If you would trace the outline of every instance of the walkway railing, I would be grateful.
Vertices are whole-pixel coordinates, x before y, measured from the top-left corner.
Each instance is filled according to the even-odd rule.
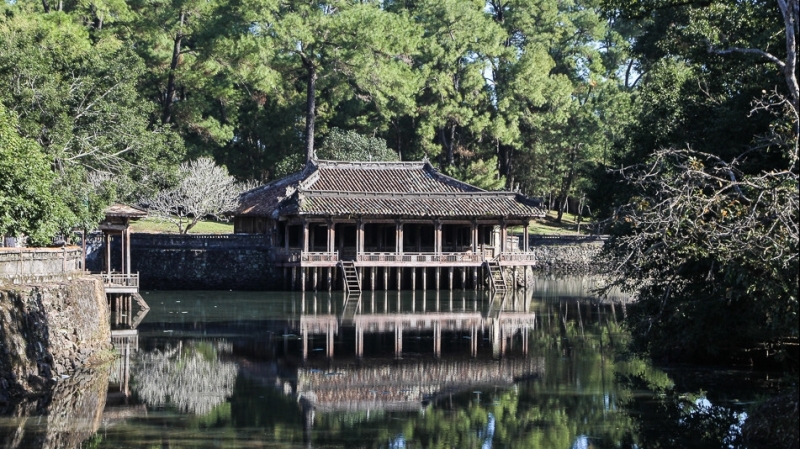
[[[139,288],[139,274],[137,273],[126,274],[118,273],[104,273],[106,272],[100,274],[105,287],[124,287]]]
[[[499,262],[535,262],[536,260],[535,254],[532,252],[514,252],[512,253],[502,253],[498,255],[497,260]]]
[[[329,263],[333,265],[343,260],[353,261],[357,263],[400,264],[411,266],[417,263],[422,264],[439,264],[446,265],[451,264],[455,265],[464,264],[480,264],[488,260],[495,260],[499,262],[523,262],[527,264],[535,262],[536,258],[534,252],[509,252],[501,253],[492,249],[486,248],[476,253],[470,251],[464,252],[446,252],[442,253],[428,252],[406,252],[402,253],[388,252],[368,252],[358,253],[346,250],[340,254],[340,251],[328,252],[303,251],[299,249],[291,249],[287,251],[283,249],[276,251],[275,255],[277,262],[290,263]]]
[[[330,262],[334,263],[339,261],[339,254],[337,251],[331,252],[313,252],[297,250],[288,250],[290,251],[281,250],[276,252],[276,260],[289,263],[296,262]]]
[[[483,260],[482,254],[466,253],[402,253],[400,254],[392,252],[371,252],[356,254],[356,261],[361,262],[406,262],[410,263],[421,262],[441,262],[468,263],[472,262],[479,263]]]

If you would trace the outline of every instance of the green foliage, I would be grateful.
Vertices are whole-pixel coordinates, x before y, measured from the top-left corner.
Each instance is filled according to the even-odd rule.
[[[356,161],[399,161],[399,155],[395,152],[387,147],[385,140],[380,138],[363,136],[352,130],[344,131],[338,128],[332,128],[317,152],[318,159],[329,160]]]
[[[286,156],[276,164],[273,170],[276,178],[279,178],[287,176],[293,173],[301,171],[305,166],[305,155],[300,153],[295,153]]]
[[[488,191],[505,189],[506,181],[505,177],[499,174],[497,157],[493,157],[486,161],[480,159],[470,162],[467,166],[462,169],[453,166],[445,168],[445,173],[472,185]]]
[[[0,20],[0,102],[19,116],[18,128],[21,135],[39,142],[58,179],[53,189],[64,207],[60,214],[60,229],[68,229],[74,226],[93,228],[102,216],[103,209],[116,197],[131,198],[167,177],[171,166],[182,158],[182,144],[172,132],[149,125],[147,117],[152,105],[142,99],[137,91],[137,85],[144,70],[141,60],[132,52],[129,45],[112,35],[93,38],[83,26],[68,14],[61,12],[46,14],[24,14],[26,4],[10,9]]]
[[[632,103],[633,119],[624,128],[604,165],[598,166],[597,185],[590,196],[612,226],[609,254],[615,256],[617,283],[638,294],[640,300],[632,310],[631,321],[639,348],[663,359],[720,362],[753,357],[762,346],[774,361],[786,357],[786,343],[797,339],[797,219],[798,215],[797,142],[798,115],[791,86],[797,77],[775,62],[788,57],[784,52],[790,44],[778,4],[760,2],[737,5],[731,3],[633,2],[611,0],[604,2],[610,16],[639,28],[633,50],[642,80]],[[797,359],[782,359],[796,370]]]
[[[47,158],[35,141],[21,137],[17,131],[17,122],[15,117],[0,103],[0,236],[5,235],[19,237],[26,235],[34,245],[47,243],[57,230],[63,205],[52,191],[55,175],[51,172]]]

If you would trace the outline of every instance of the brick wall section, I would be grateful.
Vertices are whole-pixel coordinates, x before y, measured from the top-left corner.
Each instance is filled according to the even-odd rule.
[[[82,248],[74,246],[55,248],[0,248],[0,278],[9,279],[25,278],[32,276],[47,276],[73,272],[80,269],[82,261]]]
[[[131,241],[132,271],[140,273],[140,289],[187,290],[278,290],[282,284],[282,270],[274,265],[273,251],[266,236],[237,234],[213,235],[141,234],[132,234]],[[112,259],[119,256],[118,250],[112,244]]]

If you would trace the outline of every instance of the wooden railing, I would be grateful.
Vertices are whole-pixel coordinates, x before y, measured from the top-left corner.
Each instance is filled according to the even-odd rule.
[[[289,249],[289,251],[283,250],[276,251],[276,257],[279,261],[286,262],[332,262],[334,263],[339,261],[339,254],[337,251],[331,252],[315,252]]]
[[[412,265],[416,263],[453,264],[479,264],[487,260],[496,260],[500,262],[535,262],[536,258],[534,252],[508,252],[500,253],[496,249],[486,248],[476,253],[470,252],[445,252],[441,253],[429,252],[406,252],[402,253],[388,252],[368,252],[358,253],[346,250],[341,253],[339,251],[327,252],[303,251],[299,249],[291,249],[287,251],[283,249],[276,252],[276,258],[279,262],[290,263],[319,262],[335,264],[342,260],[351,260],[358,263],[399,263]]]
[[[356,262],[407,262],[411,263],[418,262],[443,262],[441,263],[452,262],[456,263],[463,262],[474,262],[478,263],[482,262],[483,258],[481,254],[468,253],[464,252],[452,253],[402,253],[400,254],[392,252],[368,252],[356,255]]]
[[[132,274],[112,273],[100,273],[101,276],[106,287],[132,287],[139,288],[139,273]]]
[[[536,260],[535,253],[531,252],[511,252],[509,253],[502,253],[498,255],[497,260],[504,262],[535,262]]]

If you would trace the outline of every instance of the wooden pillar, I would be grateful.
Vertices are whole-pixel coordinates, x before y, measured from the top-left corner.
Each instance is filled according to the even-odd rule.
[[[334,337],[333,326],[329,322],[326,327],[326,358],[332,359],[334,355],[333,351],[334,347],[334,343],[333,338]]]
[[[427,267],[422,267],[422,290],[427,290]]]
[[[506,250],[507,227],[505,220],[502,220],[500,227],[500,238],[499,247],[500,253],[502,253],[506,251]]]
[[[464,290],[466,289],[466,268],[462,267],[461,270],[461,289]]]
[[[373,292],[375,290],[376,278],[376,273],[377,267],[371,267],[369,268],[370,276],[370,288]]]
[[[441,357],[441,325],[440,321],[436,321],[433,323],[434,331],[434,354],[436,358]]]
[[[395,252],[398,254],[403,254],[403,223],[399,219],[396,223],[396,248]]]
[[[386,291],[390,290],[389,289],[389,284],[388,286],[389,278],[388,274],[389,270],[389,267],[383,267],[383,289]]]
[[[126,230],[127,238],[126,246],[127,246],[126,254],[127,256],[126,260],[127,274],[131,274],[132,270],[131,269],[131,244],[130,242],[131,230],[129,226]]]
[[[357,255],[363,254],[364,250],[364,225],[363,221],[359,219],[357,222],[356,231],[356,249]],[[357,259],[358,261],[358,256]]]
[[[104,239],[106,256],[104,261],[105,263],[105,271],[109,273],[111,272],[110,245],[110,233],[106,231],[102,231],[104,232]]]
[[[397,290],[401,292],[402,286],[402,267],[397,267],[396,270],[396,276]]]
[[[327,267],[326,269],[326,273],[327,287],[328,291],[331,291],[333,287],[332,271],[336,268],[332,267]]]
[[[318,288],[318,277],[319,267],[313,267],[313,280],[312,278],[313,286],[313,291],[317,292]]]
[[[435,228],[434,236],[435,254],[442,254],[442,224],[440,220],[436,220],[434,224],[434,230]]]
[[[478,336],[478,332],[477,327],[474,323],[471,328],[471,334],[470,332],[471,338],[471,354],[472,358],[477,356]]]
[[[304,221],[302,224],[302,251],[304,252],[308,252],[309,250],[309,223]]]
[[[402,355],[402,341],[403,331],[402,322],[398,322],[395,328],[395,348],[394,352],[395,358],[400,358]]]
[[[437,292],[440,288],[440,283],[441,269],[440,267],[436,267],[435,274],[435,289]]]
[[[453,283],[454,267],[450,266],[452,267],[449,267],[449,290],[452,291],[453,289]]]
[[[301,332],[302,344],[302,358],[304,361],[307,359],[308,349],[308,332],[306,328],[303,328]]]
[[[479,280],[478,273],[478,267],[476,266],[477,267],[473,267],[472,275],[472,279],[473,285],[474,290],[478,290],[478,283],[479,285],[478,278]]]
[[[300,290],[301,292],[305,292],[306,284],[306,279],[307,269],[301,266],[300,271]]]
[[[293,291],[295,290],[295,286],[297,273],[296,274],[297,268],[298,267],[292,267],[291,270],[291,276],[290,280],[291,286],[291,290]]]
[[[356,357],[360,359],[363,357],[363,329],[360,325],[356,325]]]
[[[284,247],[286,252],[288,253],[290,246],[290,234],[289,225],[288,223],[284,223]]]
[[[125,272],[125,233],[124,228],[120,233],[121,255],[121,273],[124,274]]]
[[[523,247],[523,251],[527,253],[529,250],[529,221],[528,223],[527,221],[523,223],[523,240],[524,238]]]
[[[416,289],[416,267],[411,267],[411,281],[412,291],[415,291]]]
[[[335,251],[335,225],[331,220],[327,220],[327,252],[331,253]]]
[[[472,238],[471,240],[472,252],[477,255],[478,249],[478,226],[476,221],[472,221],[470,224]]]

